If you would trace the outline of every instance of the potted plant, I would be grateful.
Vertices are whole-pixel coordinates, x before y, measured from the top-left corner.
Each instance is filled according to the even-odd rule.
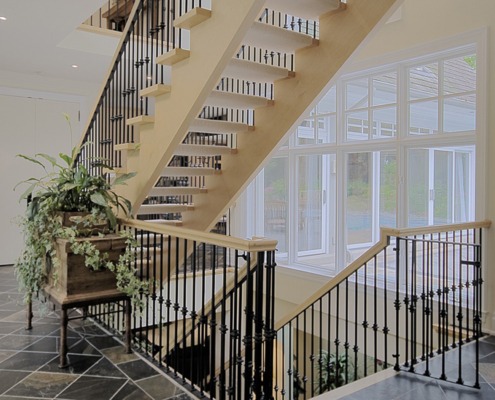
[[[32,295],[43,289],[52,289],[62,291],[66,296],[93,290],[101,290],[100,285],[93,282],[109,281],[116,288],[130,297],[134,305],[140,306],[140,296],[146,289],[147,285],[136,276],[129,264],[134,256],[134,240],[127,232],[114,232],[117,225],[117,213],[130,214],[131,208],[129,201],[115,193],[112,189],[115,185],[123,184],[135,174],[127,174],[117,177],[111,186],[103,175],[95,175],[86,167],[77,161],[79,154],[85,150],[85,146],[74,148],[70,155],[60,153],[58,159],[45,154],[38,154],[33,157],[22,155],[18,156],[43,168],[45,174],[40,178],[31,178],[21,182],[29,186],[19,198],[28,200],[27,209],[20,222],[24,237],[25,245],[15,265],[16,274],[21,288],[25,294],[25,302],[31,303]],[[82,276],[81,266],[89,271],[104,271],[101,273],[94,273],[92,277]],[[92,159],[94,166],[108,168],[98,159]]]

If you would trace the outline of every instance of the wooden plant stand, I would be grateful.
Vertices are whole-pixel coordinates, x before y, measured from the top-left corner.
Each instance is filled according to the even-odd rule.
[[[68,366],[67,357],[67,328],[69,320],[81,318],[85,318],[87,307],[92,305],[103,304],[120,301],[125,301],[125,349],[127,353],[131,353],[131,302],[129,297],[116,289],[116,279],[114,274],[109,270],[93,271],[84,265],[84,256],[73,254],[69,241],[65,239],[56,239],[56,246],[57,256],[60,261],[60,267],[57,271],[57,277],[52,276],[54,272],[47,268],[48,283],[42,290],[49,301],[61,309],[61,324],[59,357],[60,357],[59,367],[64,368]],[[111,234],[102,237],[98,236],[76,239],[80,241],[91,241],[100,251],[108,253],[109,259],[115,261],[124,251],[126,246],[125,239],[115,234]],[[68,318],[68,310],[81,307],[84,311],[82,316]],[[27,329],[32,329],[32,304],[28,303],[28,318]]]
[[[87,294],[65,296],[52,288],[46,287],[43,291],[49,301],[61,309],[60,330],[59,361],[59,368],[65,368],[69,366],[67,356],[68,349],[67,342],[67,329],[69,320],[86,318],[86,312],[79,316],[70,318],[68,316],[68,310],[76,308],[82,308],[86,310],[88,306],[121,301],[125,301],[124,313],[125,333],[124,338],[125,350],[129,355],[132,351],[131,348],[131,320],[132,308],[130,298],[126,295],[115,289]],[[32,329],[32,303],[28,303],[28,316],[27,329]]]

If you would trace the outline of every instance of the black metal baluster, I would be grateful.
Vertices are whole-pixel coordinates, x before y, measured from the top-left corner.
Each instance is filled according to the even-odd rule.
[[[251,393],[253,382],[253,361],[252,357],[253,347],[253,294],[254,286],[250,260],[248,257],[246,268],[247,267],[246,297],[245,316],[245,325],[246,323],[244,340],[245,348],[245,362],[244,371],[245,369],[244,377],[245,381],[244,390],[244,399],[250,399],[252,395]]]
[[[400,361],[399,363],[400,353],[399,341],[400,331],[400,310],[401,306],[400,295],[400,265],[401,247],[401,243],[402,239],[398,237],[396,239],[396,247],[395,251],[396,263],[396,271],[395,275],[396,285],[394,307],[396,311],[396,347],[395,354],[392,355],[395,359],[394,371],[399,371],[400,369]],[[407,271],[407,258],[406,260],[405,270]],[[385,282],[387,282],[386,277],[385,278]],[[406,274],[406,280],[407,278],[407,272]]]
[[[181,312],[182,316],[182,337],[183,335],[182,344],[182,348],[185,354],[187,346],[187,336],[188,338],[187,329],[187,316],[188,312],[187,303],[188,296],[187,289],[187,284],[188,280],[187,275],[187,269],[188,247],[188,240],[184,238],[183,243],[183,289],[182,287],[183,293]],[[182,380],[183,386],[186,382],[186,362],[181,363],[182,371]],[[191,346],[191,353],[193,350]]]
[[[365,378],[368,373],[368,364],[367,366],[368,358],[368,329],[369,325],[368,318],[368,269],[367,271],[368,266],[368,262],[366,262],[363,267],[364,271],[364,277],[363,288],[364,292],[363,296],[364,300],[363,311],[363,320],[362,324],[363,330],[363,372]]]
[[[358,286],[358,270],[356,270],[354,274],[355,281],[354,288],[355,293],[354,316],[354,344],[353,348],[354,356],[354,376],[353,380],[356,381],[358,378],[358,353],[359,349],[358,342],[359,344],[358,327],[358,319],[359,321],[358,312],[359,297]]]
[[[220,372],[219,376],[220,392],[219,399],[226,399],[226,372],[225,368],[226,358],[226,336],[228,329],[226,323],[226,317],[227,309],[226,311],[227,299],[227,261],[226,248],[222,248],[223,257],[222,274],[223,279],[222,286],[222,296],[221,307],[220,314],[221,312],[220,331]]]
[[[211,308],[209,325],[210,329],[210,368],[210,377],[209,388],[211,398],[216,398],[216,387],[217,379],[215,374],[216,370],[216,331],[217,327],[216,318],[216,306],[215,295],[216,291],[215,287],[216,267],[215,263],[216,259],[216,252],[217,248],[216,245],[212,245],[212,252],[210,260],[210,267],[212,280],[211,285],[211,291],[212,295],[211,304]]]
[[[378,327],[379,329],[378,321],[377,300],[378,302],[377,291],[377,279],[378,275],[377,256],[375,255],[373,259],[374,261],[374,268],[373,274],[374,280],[373,284],[374,286],[373,301],[374,311],[373,309],[374,318],[374,322],[372,327],[374,334],[373,333],[374,349],[374,372],[376,373],[378,369]]]

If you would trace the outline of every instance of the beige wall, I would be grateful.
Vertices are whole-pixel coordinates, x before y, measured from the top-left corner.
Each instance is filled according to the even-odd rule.
[[[362,47],[356,55],[355,62],[346,68],[342,73],[372,65],[379,65],[402,56],[407,57],[418,55],[426,49],[434,50],[443,46],[454,45],[484,36],[485,29],[488,35],[486,47],[487,57],[487,66],[478,65],[479,74],[487,83],[481,82],[481,87],[486,89],[486,108],[479,107],[478,129],[486,135],[487,144],[486,149],[486,179],[482,176],[478,187],[485,186],[485,196],[478,196],[477,205],[477,219],[489,219],[495,222],[495,181],[490,171],[495,171],[495,138],[492,132],[495,128],[495,113],[490,113],[495,95],[495,72],[491,73],[490,66],[495,65],[495,50],[492,45],[495,41],[495,0],[405,0],[397,21],[386,24],[371,38]],[[281,308],[285,310],[290,309],[290,303],[299,304],[305,296],[317,290],[324,282],[314,279],[304,280],[304,273],[287,271],[278,268],[277,284],[284,287],[281,304]],[[495,272],[492,266],[495,262],[495,231],[492,227],[484,238],[486,250],[484,257],[485,283],[484,290],[484,308],[487,313],[484,322],[484,329],[495,331]],[[486,73],[486,78],[483,77],[483,69]],[[283,290],[279,289],[279,295]]]

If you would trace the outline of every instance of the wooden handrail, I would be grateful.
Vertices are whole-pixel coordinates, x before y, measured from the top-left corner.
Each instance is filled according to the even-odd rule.
[[[205,243],[228,248],[251,252],[272,251],[276,250],[278,241],[269,239],[260,238],[256,238],[249,240],[213,233],[198,231],[180,227],[168,226],[132,219],[119,219],[119,223],[125,226],[145,230],[164,235],[176,237],[193,241]]]
[[[391,237],[404,237],[425,234],[430,234],[481,228],[490,228],[492,221],[486,220],[473,222],[445,225],[441,225],[411,228],[381,228],[379,241],[341,271],[305,301],[288,314],[275,323],[275,328],[276,332],[323,296],[338,285],[345,279],[354,274],[357,270],[387,247]]]

